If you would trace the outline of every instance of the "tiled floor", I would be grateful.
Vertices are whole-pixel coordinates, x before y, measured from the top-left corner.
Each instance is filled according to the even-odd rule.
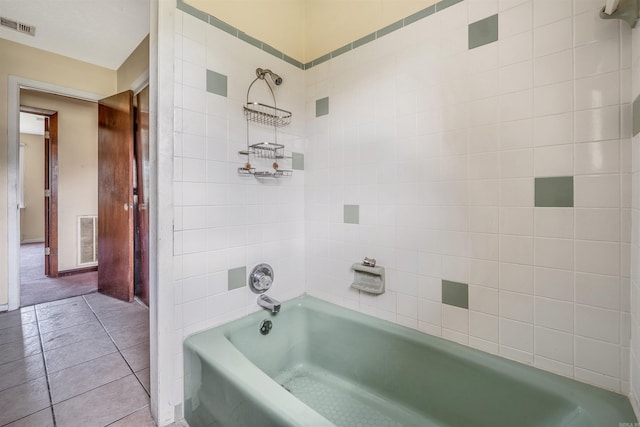
[[[149,330],[148,309],[137,302],[127,303],[96,293],[23,308],[17,311],[0,314],[0,425],[37,427],[44,426],[74,427],[105,426],[154,426],[149,410]]]

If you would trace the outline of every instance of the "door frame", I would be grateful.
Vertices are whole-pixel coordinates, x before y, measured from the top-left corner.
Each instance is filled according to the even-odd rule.
[[[49,131],[50,137],[47,139],[45,124],[44,147],[44,190],[49,190],[49,196],[44,195],[44,200],[45,222],[44,226],[45,234],[45,248],[49,247],[51,252],[47,255],[45,252],[45,276],[54,278],[58,277],[58,183],[58,117],[56,111],[45,109],[21,105],[19,111],[41,116],[49,119]]]
[[[20,228],[20,220],[18,200],[19,166],[19,129],[20,89],[28,89],[70,97],[92,102],[96,102],[104,96],[53,84],[29,79],[17,76],[8,75],[8,155],[7,164],[8,178],[7,182],[8,208],[7,224],[8,228],[8,252],[7,257],[8,279],[8,310],[14,310],[20,308],[20,274],[19,270]]]

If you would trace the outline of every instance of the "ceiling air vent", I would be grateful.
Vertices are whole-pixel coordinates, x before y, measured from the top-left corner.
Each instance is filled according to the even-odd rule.
[[[30,25],[15,21],[4,17],[0,17],[0,26],[12,29],[19,32],[33,36],[35,36],[35,30],[36,30],[35,26]]]

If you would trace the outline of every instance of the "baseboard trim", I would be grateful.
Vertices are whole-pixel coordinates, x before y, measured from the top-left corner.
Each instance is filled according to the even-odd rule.
[[[61,271],[58,272],[58,277],[70,276],[73,275],[91,272],[98,271],[98,266],[89,266],[91,267],[87,267],[72,269]]]
[[[20,242],[20,244],[24,244],[39,243],[44,243],[44,240],[42,239],[25,239]]]

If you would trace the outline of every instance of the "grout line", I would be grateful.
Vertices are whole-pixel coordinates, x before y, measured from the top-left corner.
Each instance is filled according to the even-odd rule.
[[[37,326],[39,342],[44,369],[45,378],[47,386],[47,391],[48,393],[50,406],[49,407],[51,411],[53,426],[56,427],[57,424],[53,405],[51,389],[48,372],[48,368],[45,356],[43,343],[42,339],[42,335],[40,331],[40,327],[39,323],[38,312],[34,307],[35,322]]]

